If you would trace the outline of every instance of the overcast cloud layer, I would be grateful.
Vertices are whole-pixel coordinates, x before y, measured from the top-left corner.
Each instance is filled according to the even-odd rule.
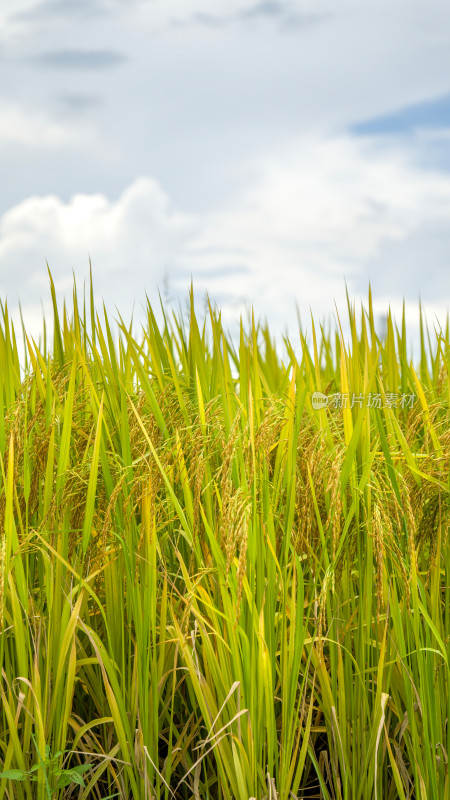
[[[251,302],[279,333],[287,324],[295,336],[297,303],[303,317],[311,308],[321,316],[332,314],[335,300],[342,306],[346,283],[353,299],[366,298],[370,279],[379,314],[390,305],[398,311],[404,296],[414,312],[420,294],[431,314],[444,318],[450,294],[448,262],[450,239],[450,7],[443,2],[365,0],[266,2],[186,0],[171,1],[77,0],[3,0],[0,12],[0,294],[13,309],[20,298],[27,323],[36,330],[40,327],[41,299],[48,305],[47,261],[61,295],[70,296],[73,271],[81,283],[88,275],[91,256],[97,296],[126,317],[134,307],[138,317],[146,292],[153,302],[162,286],[175,303],[184,301],[192,277],[199,297],[207,290],[231,323]]]

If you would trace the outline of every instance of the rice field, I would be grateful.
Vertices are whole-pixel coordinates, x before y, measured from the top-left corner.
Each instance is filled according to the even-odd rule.
[[[149,304],[142,330],[95,311],[92,287],[81,301],[74,286],[72,307],[58,308],[51,278],[55,331],[37,343],[24,331],[26,350],[22,353],[6,306],[2,304],[0,324],[0,700],[0,800],[94,800],[310,800],[444,800],[449,797],[450,545],[449,541],[450,377],[450,328],[430,332],[421,319],[421,351],[416,363],[410,362],[405,317],[396,322],[389,313],[383,339],[377,335],[370,292],[366,309],[348,308],[349,337],[310,322],[308,338],[301,331],[278,352],[267,328],[251,320],[235,342],[227,335],[216,307],[200,320],[191,295],[188,316],[164,310],[161,324]]]

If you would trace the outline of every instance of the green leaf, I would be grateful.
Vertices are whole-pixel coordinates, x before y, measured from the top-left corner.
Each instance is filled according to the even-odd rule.
[[[102,424],[104,396],[102,396],[99,411],[90,472],[86,502],[85,518],[84,519],[82,544],[84,553],[86,552],[91,536],[91,530],[94,511],[99,459],[101,437],[102,435]]]
[[[1,773],[0,772],[0,777],[5,779],[10,780],[22,781],[26,779],[28,773],[24,772],[25,771],[14,769],[10,769],[12,770],[7,770]]]

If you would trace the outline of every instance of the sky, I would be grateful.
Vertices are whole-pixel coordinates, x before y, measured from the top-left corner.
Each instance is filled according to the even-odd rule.
[[[450,4],[439,0],[233,0],[1,0],[0,15],[0,297],[14,315],[20,302],[27,327],[37,337],[50,301],[47,262],[60,298],[71,298],[74,274],[80,291],[88,278],[91,259],[97,304],[139,323],[147,297],[157,305],[159,292],[173,307],[185,306],[192,280],[200,312],[207,292],[230,327],[253,306],[256,317],[267,321],[273,333],[298,337],[297,309],[306,328],[310,312],[322,320],[335,319],[335,310],[345,314],[345,291],[356,304],[366,303],[370,281],[378,320],[390,307],[398,318],[404,298],[412,331],[417,326],[419,297],[431,328],[445,321],[450,293]]]

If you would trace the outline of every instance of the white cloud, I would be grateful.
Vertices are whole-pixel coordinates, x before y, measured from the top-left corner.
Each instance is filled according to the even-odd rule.
[[[71,119],[71,125],[65,125],[52,119],[48,114],[2,100],[0,110],[0,145],[24,146],[36,150],[50,150],[54,148],[71,147],[81,148],[94,145],[96,139],[95,130],[83,123],[74,123]]]
[[[165,272],[177,268],[177,260],[186,242],[196,229],[195,219],[172,210],[168,198],[156,182],[148,178],[139,178],[114,202],[101,195],[76,195],[66,204],[56,196],[32,197],[9,210],[0,220],[0,292],[3,299],[7,295],[10,306],[15,306],[17,293],[23,306],[25,319],[29,318],[32,325],[36,325],[36,303],[41,298],[48,302],[47,260],[60,295],[70,296],[73,270],[80,281],[88,277],[90,254],[99,304],[104,300],[110,308],[117,307],[126,320],[135,301],[138,305],[145,302],[145,290],[155,299],[157,285],[162,288]]]
[[[255,152],[265,153],[288,135],[302,136],[313,131],[329,134],[362,120],[450,91],[450,51],[441,33],[450,30],[450,5],[442,0],[399,0],[394,4],[385,0],[340,0],[286,0],[287,14],[307,15],[318,13],[322,22],[314,26],[282,25],[279,16],[265,16],[260,25],[241,13],[259,5],[257,0],[173,0],[154,2],[115,0],[81,0],[77,3],[52,0],[4,0],[0,13],[11,20],[1,39],[3,107],[6,98],[26,109],[42,109],[38,114],[10,113],[0,127],[26,146],[27,172],[20,176],[22,197],[51,188],[66,197],[81,189],[96,187],[110,194],[140,174],[153,174],[186,209],[220,206],[224,195],[238,189],[245,162]],[[96,71],[38,68],[55,51],[118,51],[129,57],[122,67]],[[48,180],[53,164],[52,142],[71,147],[70,141],[88,136],[81,119],[96,131],[97,141],[88,154],[85,147],[79,173],[70,162],[59,167],[51,185]],[[60,103],[61,95],[79,97],[95,95],[99,102],[83,110]],[[234,19],[234,23],[209,27],[196,20],[200,14]],[[90,23],[79,8],[109,9],[98,25]],[[0,188],[0,207],[5,208],[9,187],[5,180]],[[9,152],[0,156],[0,173],[8,169]],[[172,19],[193,23],[179,28],[169,26]],[[18,12],[35,8],[36,14],[19,19]],[[112,156],[103,158],[106,146]],[[44,153],[40,141],[48,143]],[[14,197],[20,196],[15,183]]]
[[[417,167],[412,153],[377,146],[375,142],[347,137],[291,140],[269,159],[252,164],[253,179],[244,191],[216,211],[194,216],[172,208],[166,192],[151,178],[139,178],[114,202],[101,195],[76,195],[66,204],[56,196],[30,197],[4,214],[0,222],[0,293],[15,303],[18,286],[25,311],[35,309],[39,297],[49,298],[45,259],[50,265],[60,292],[70,296],[73,267],[78,278],[88,276],[88,253],[92,259],[97,298],[127,317],[135,301],[137,313],[147,291],[152,301],[157,300],[156,287],[162,288],[166,271],[175,301],[185,298],[192,273],[198,296],[205,291],[221,305],[228,323],[253,302],[257,316],[266,315],[275,333],[281,333],[287,324],[296,337],[296,302],[307,323],[309,307],[322,318],[333,314],[335,299],[341,309],[345,304],[345,276],[351,297],[366,300],[369,278],[374,289],[376,308],[381,313],[390,303],[399,308],[403,295],[415,307],[420,289],[431,310],[445,313],[445,291],[449,283],[446,266],[434,252],[431,260],[426,258],[433,239],[443,254],[450,251],[450,176]],[[427,294],[427,286],[441,286],[440,299]]]
[[[205,221],[205,229],[190,247],[190,263],[197,266],[197,278],[205,287],[210,283],[219,292],[238,298],[243,295],[253,301],[257,310],[274,320],[278,330],[287,322],[295,323],[294,302],[298,302],[304,316],[310,304],[318,315],[329,315],[333,310],[333,300],[344,300],[344,275],[351,295],[366,298],[370,279],[379,303],[399,302],[403,296],[415,303],[421,290],[426,299],[433,299],[429,289],[439,284],[444,288],[446,271],[435,252],[428,258],[430,240],[437,237],[440,253],[449,253],[450,175],[422,169],[415,164],[414,154],[391,147],[382,149],[376,142],[346,137],[291,141],[267,163],[260,163],[260,176],[241,196]],[[229,279],[220,269],[241,264],[248,270],[241,277],[235,272]],[[214,268],[220,274],[215,279]]]

